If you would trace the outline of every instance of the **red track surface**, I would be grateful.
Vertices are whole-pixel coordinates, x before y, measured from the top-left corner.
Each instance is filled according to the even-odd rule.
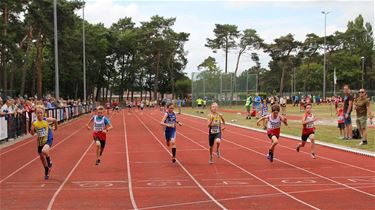
[[[295,152],[296,142],[282,137],[276,149],[276,160],[271,164],[265,157],[269,144],[265,134],[228,125],[223,134],[222,158],[216,158],[213,165],[208,164],[208,142],[206,121],[186,116],[177,116],[185,124],[177,130],[177,163],[171,163],[169,151],[165,146],[163,130],[159,124],[162,115],[154,109],[143,113],[137,112],[130,113],[124,111],[113,116],[111,120],[114,128],[108,135],[108,140],[100,166],[95,166],[95,148],[91,139],[91,132],[85,129],[88,116],[73,122],[55,132],[55,141],[50,154],[54,163],[50,180],[43,180],[43,168],[37,156],[35,139],[29,139],[0,150],[1,175],[0,180],[0,209],[158,209],[317,209],[375,209],[375,159],[334,149],[318,146],[317,151],[318,159],[310,159],[308,146],[299,153]]]

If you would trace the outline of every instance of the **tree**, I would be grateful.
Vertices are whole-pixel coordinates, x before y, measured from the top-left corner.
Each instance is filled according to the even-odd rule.
[[[207,38],[207,43],[205,46],[210,48],[214,50],[215,53],[217,51],[216,50],[220,49],[224,50],[225,54],[225,73],[229,72],[228,71],[228,56],[229,50],[235,47],[236,47],[236,39],[239,35],[239,30],[238,32],[237,26],[228,24],[215,24],[214,34],[216,38],[212,39]]]
[[[294,36],[292,34],[288,34],[285,36],[281,36],[281,37],[274,40],[275,43],[268,45],[266,52],[270,52],[271,57],[273,60],[273,64],[272,63],[270,67],[272,70],[272,65],[276,64],[281,70],[280,80],[279,95],[282,96],[283,92],[286,74],[288,69],[291,69],[293,65],[291,62],[291,56],[293,52],[297,50],[297,49],[300,45],[300,43],[294,40]]]

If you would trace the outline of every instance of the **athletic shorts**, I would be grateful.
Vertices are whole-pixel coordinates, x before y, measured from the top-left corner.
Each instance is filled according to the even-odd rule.
[[[338,123],[338,128],[340,129],[344,129],[345,127],[345,123]]]
[[[51,149],[53,142],[53,138],[51,138],[47,140],[47,143],[41,146],[38,146],[37,148],[38,154],[41,154],[42,152],[43,147],[47,144],[47,146],[48,144]]]
[[[202,105],[200,104],[198,104],[197,107],[202,107]]]
[[[221,132],[212,134],[210,132],[209,137],[209,145],[211,148],[214,144],[216,139],[221,139]]]
[[[276,136],[277,139],[279,139],[279,136],[274,134],[267,134],[267,135],[271,141],[272,139],[273,138],[271,137]]]
[[[367,116],[362,116],[364,117],[360,117],[356,119],[356,124],[358,129],[366,129],[367,127]]]
[[[351,115],[349,114],[348,118],[344,118],[345,124],[345,125],[349,125],[352,124]]]
[[[173,139],[175,139],[176,135],[176,130],[169,130],[171,131],[167,130],[165,132],[165,138],[167,142],[169,142]]]
[[[101,148],[101,149],[105,149],[104,148],[106,144],[106,140],[102,140],[97,137],[95,137],[94,140],[95,142],[98,141],[100,142]]]
[[[309,132],[311,133],[303,134],[302,133],[301,140],[306,142],[310,135],[315,133],[313,132]]]

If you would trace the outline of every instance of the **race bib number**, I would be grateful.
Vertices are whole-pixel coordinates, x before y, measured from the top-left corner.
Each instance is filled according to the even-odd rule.
[[[220,132],[220,128],[211,128],[210,131],[212,134],[216,134]]]
[[[46,136],[46,130],[44,127],[43,129],[39,129],[38,128],[37,133],[39,137],[42,137]]]
[[[314,124],[312,123],[308,123],[306,126],[306,128],[313,128],[314,126]]]

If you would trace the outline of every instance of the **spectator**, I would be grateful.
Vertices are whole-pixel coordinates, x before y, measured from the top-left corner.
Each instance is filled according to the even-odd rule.
[[[280,103],[281,109],[281,113],[284,117],[286,114],[286,105],[287,107],[286,99],[284,97],[280,97]]]
[[[356,123],[362,137],[362,142],[361,140],[360,146],[365,145],[367,145],[367,118],[369,117],[371,122],[372,120],[371,110],[370,107],[370,103],[367,97],[366,91],[364,89],[360,89],[358,93],[359,93],[359,96],[355,99],[354,104],[354,109],[356,110],[357,118]]]
[[[254,100],[254,104],[256,111],[257,114],[256,119],[259,119],[261,114],[261,105],[262,99],[257,92],[255,99]]]
[[[351,114],[353,106],[353,97],[350,90],[349,85],[347,85],[347,84],[343,86],[343,91],[345,95],[344,98],[344,115],[345,127],[344,140],[348,140],[352,139],[352,127]]]

